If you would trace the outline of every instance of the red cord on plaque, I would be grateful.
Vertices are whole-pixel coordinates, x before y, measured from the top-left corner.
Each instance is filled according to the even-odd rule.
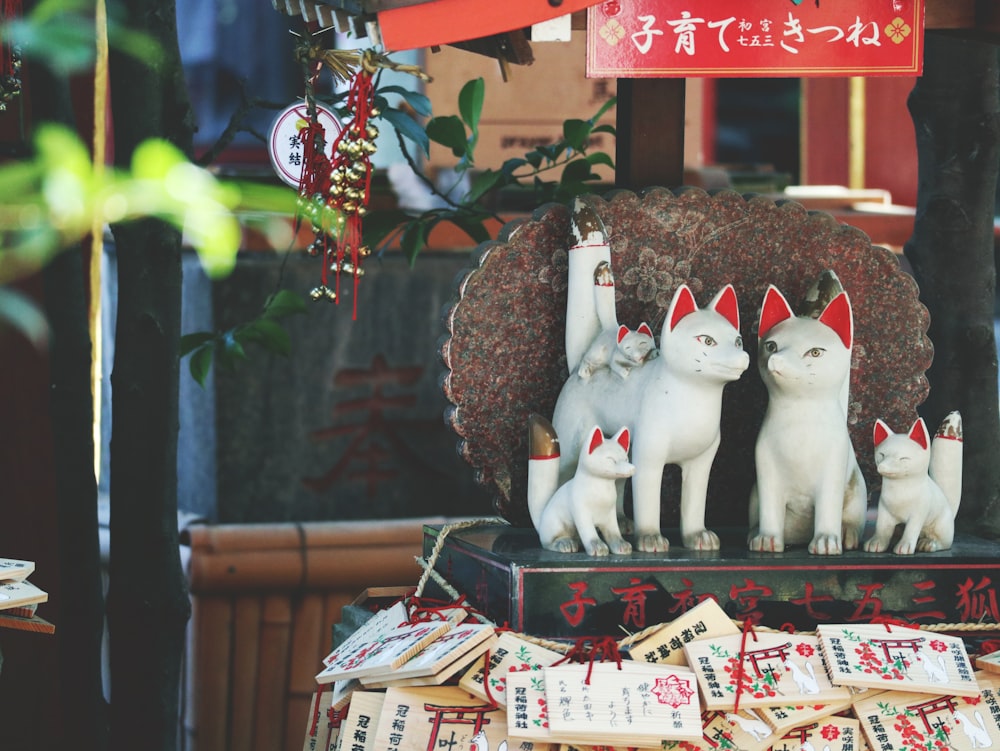
[[[758,638],[752,624],[748,619],[743,622],[741,639],[735,678],[736,678],[736,685],[734,707],[734,714],[739,712],[739,707],[741,695],[743,687],[745,671],[744,666],[744,661],[746,642],[748,633],[753,636],[755,642]]]

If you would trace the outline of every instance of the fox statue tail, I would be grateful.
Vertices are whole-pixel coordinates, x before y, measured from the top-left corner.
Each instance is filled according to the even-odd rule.
[[[568,369],[571,374],[577,367],[594,338],[605,328],[616,328],[614,306],[614,282],[610,269],[611,253],[604,224],[593,208],[578,197],[572,207],[569,242],[565,342]]]
[[[531,413],[528,419],[528,444],[529,448],[527,493],[528,509],[533,525],[538,528],[542,511],[557,489],[559,484],[560,451],[558,437],[550,421],[541,415]]]
[[[944,493],[954,516],[957,512],[961,498],[962,485],[963,441],[962,419],[959,411],[953,411],[946,416],[938,428],[932,442],[929,475]]]

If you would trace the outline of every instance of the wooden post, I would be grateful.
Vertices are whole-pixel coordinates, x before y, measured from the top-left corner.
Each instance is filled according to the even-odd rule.
[[[680,78],[618,79],[616,178],[616,187],[638,190],[655,185],[673,187],[683,185],[684,161],[685,80]]]

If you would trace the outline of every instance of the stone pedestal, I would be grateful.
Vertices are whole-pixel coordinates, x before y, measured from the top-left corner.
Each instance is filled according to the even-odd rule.
[[[745,530],[719,530],[723,548],[716,552],[697,552],[675,547],[666,554],[634,553],[628,556],[592,557],[585,554],[560,554],[541,549],[534,530],[497,525],[450,532],[435,565],[436,570],[495,622],[543,638],[572,638],[588,635],[625,635],[674,618],[709,597],[716,599],[730,617],[776,628],[789,624],[800,630],[813,630],[818,623],[880,622],[888,619],[919,624],[940,623],[1000,623],[997,588],[1000,583],[1000,564],[995,544],[969,537],[958,537],[951,551],[907,556],[854,552],[836,557],[811,556],[804,548],[777,554],[751,553],[745,546]],[[425,527],[424,554],[428,556],[442,528],[430,526]],[[667,531],[669,539],[678,539],[676,531]]]

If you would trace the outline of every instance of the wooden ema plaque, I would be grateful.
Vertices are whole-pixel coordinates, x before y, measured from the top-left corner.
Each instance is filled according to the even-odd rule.
[[[0,610],[47,602],[48,598],[47,593],[26,580],[16,580],[0,582]]]
[[[316,676],[317,683],[327,683],[381,673],[397,668],[424,649],[435,640],[451,629],[451,625],[446,621],[421,622],[415,623],[397,622],[398,614],[393,613],[380,619],[380,612],[323,660],[325,668]]]
[[[376,733],[375,749],[398,751],[426,751],[430,749],[449,749],[465,751],[499,751],[507,739],[507,717],[503,709],[474,697],[457,687],[439,687],[390,688],[385,691],[385,699]]]
[[[633,660],[675,665],[688,665],[683,649],[685,644],[709,636],[722,636],[739,634],[740,630],[714,599],[706,599],[688,611],[683,613],[646,637],[628,646],[628,653]]]
[[[497,641],[493,627],[486,624],[467,624],[456,627],[439,637],[421,652],[396,669],[363,677],[359,680],[366,688],[384,688],[392,686],[438,685],[468,667],[470,663],[487,651]]]
[[[761,707],[757,708],[757,713],[777,732],[783,732],[793,727],[798,726],[842,712],[851,708],[856,700],[867,692],[863,690],[857,690],[845,699],[826,704],[790,704]]]
[[[346,712],[333,709],[331,705],[331,694],[329,685],[322,685],[314,692],[307,721],[305,739],[303,745],[303,751],[335,751],[341,727],[345,718]]]
[[[34,562],[15,559],[0,558],[0,581],[21,581],[35,571],[35,566]]]
[[[526,640],[511,632],[505,632],[499,635],[497,642],[481,660],[477,660],[459,681],[459,686],[470,693],[486,701],[493,701],[502,707],[506,707],[508,699],[507,680],[512,673],[527,671],[537,672],[563,658],[562,654]]]
[[[705,709],[733,710],[739,693],[739,707],[754,707],[771,706],[777,702],[799,704],[807,700],[811,703],[824,704],[848,699],[850,695],[848,688],[832,685],[823,663],[818,638],[813,636],[782,633],[756,633],[707,639],[687,644],[684,648],[689,663],[697,675]]]
[[[372,751],[377,748],[375,735],[382,713],[382,709],[386,698],[384,693],[358,690],[354,692],[340,731],[342,737],[350,740],[350,751]]]
[[[962,638],[886,624],[849,626],[839,625],[820,625],[817,629],[832,681],[838,685],[966,696],[978,696],[979,690]]]
[[[703,733],[694,675],[686,669],[624,661],[620,669],[616,663],[575,664],[555,666],[539,671],[511,673],[508,677],[508,738],[515,741],[568,744],[574,746],[609,746],[635,748],[666,748],[671,740],[697,740]]]
[[[899,691],[880,692],[857,703],[855,709],[868,744],[873,751],[972,751],[976,749],[994,749],[1000,747],[1000,703],[998,699],[999,676],[981,673],[977,675],[980,688],[979,694],[972,696],[958,696]]]

